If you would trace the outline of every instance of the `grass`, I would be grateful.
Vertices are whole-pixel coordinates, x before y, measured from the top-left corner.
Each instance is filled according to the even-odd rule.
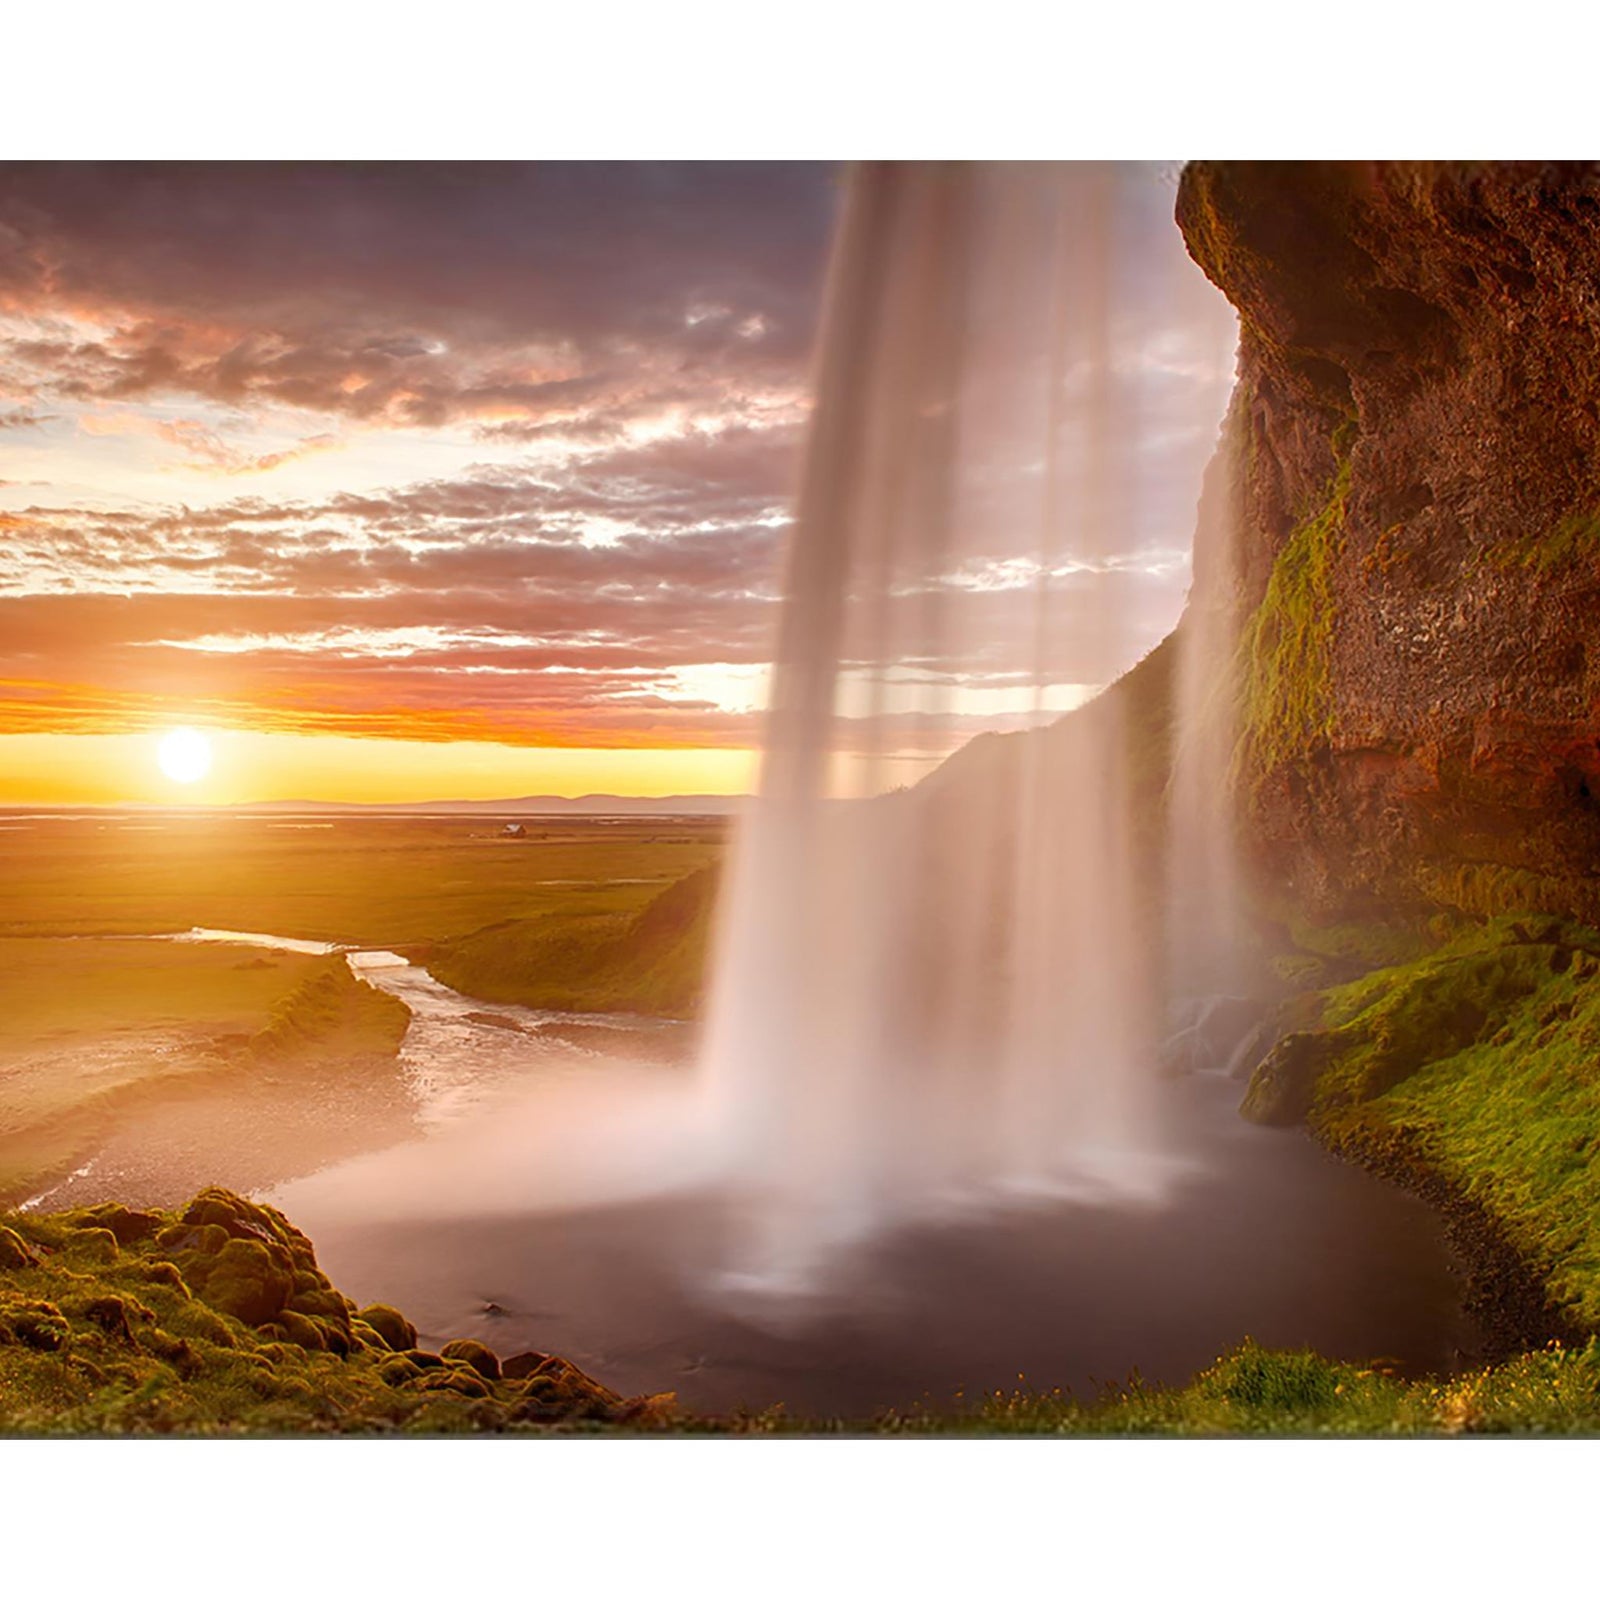
[[[1544,1280],[1552,1301],[1585,1327],[1600,1327],[1600,983],[1600,932],[1547,917],[1501,917],[1462,931],[1436,951],[1324,992],[1315,1029],[1284,1041],[1274,1053],[1281,1065],[1295,1049],[1316,1075],[1308,1091],[1310,1126],[1327,1145],[1357,1151],[1402,1141],[1457,1191],[1483,1208]],[[1272,1079],[1272,1056],[1251,1084],[1253,1097]]]
[[[499,924],[435,947],[428,957],[428,969],[442,982],[475,998],[577,1012],[642,1012],[681,1019],[696,1015],[704,992],[718,879],[717,869],[708,866],[666,889],[631,917],[617,914],[581,918],[552,914]]]
[[[256,818],[202,813],[179,820],[43,820],[0,831],[0,935],[173,932],[201,925],[384,948],[412,947],[460,936],[507,919],[557,914],[579,917],[635,913],[667,885],[719,858],[725,824],[719,819],[627,819],[614,823],[529,820],[527,838],[507,839],[481,820],[458,818],[341,818],[311,829]]]
[[[1593,1342],[1579,1347],[1554,1346],[1452,1378],[1401,1379],[1374,1368],[1328,1361],[1308,1350],[1269,1350],[1248,1342],[1224,1355],[1188,1385],[1168,1388],[1134,1383],[1085,1401],[1059,1391],[996,1393],[968,1417],[918,1412],[879,1419],[878,1432],[929,1434],[1212,1437],[1227,1436],[1444,1436],[1466,1433],[1593,1434],[1600,1430],[1600,1351]]]

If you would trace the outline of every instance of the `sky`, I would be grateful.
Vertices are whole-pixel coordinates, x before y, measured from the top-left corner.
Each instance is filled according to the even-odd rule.
[[[0,164],[0,805],[309,799],[390,801],[533,794],[743,792],[752,781],[805,421],[824,270],[843,179],[830,164],[494,164],[484,165]],[[1198,482],[1232,374],[1231,319],[1185,256],[1171,221],[1172,169],[1139,170],[1129,302],[1176,356],[1140,373],[1156,415],[1187,419],[1156,437],[1157,515],[1116,559],[1070,578],[1065,632],[1083,641],[1049,692],[1052,710],[1079,702],[1160,640],[1181,610]],[[1005,678],[946,663],[959,692],[949,743],[1024,715]],[[205,729],[216,753],[209,777],[180,791],[159,771],[158,740],[176,725]],[[977,602],[1009,581],[999,555],[970,585]],[[1129,627],[1096,643],[1110,585]]]

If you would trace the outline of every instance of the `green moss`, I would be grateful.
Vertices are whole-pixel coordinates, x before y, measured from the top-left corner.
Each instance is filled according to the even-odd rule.
[[[1562,518],[1553,529],[1506,540],[1490,548],[1484,557],[1489,563],[1504,570],[1530,572],[1542,577],[1551,577],[1578,566],[1593,566],[1600,557],[1600,509],[1589,508],[1575,511]]]
[[[1490,918],[1524,911],[1560,916],[1573,902],[1573,881],[1491,863],[1461,862],[1457,863],[1419,862],[1413,871],[1418,888],[1436,903],[1475,917]]]
[[[1318,1056],[1303,1108],[1317,1136],[1335,1149],[1401,1140],[1456,1189],[1482,1206],[1545,1279],[1553,1300],[1584,1326],[1600,1327],[1600,1048],[1600,932],[1546,916],[1502,917],[1466,930],[1429,955],[1324,992],[1311,1034]],[[1249,1096],[1255,1110],[1281,1103],[1267,1058]]]
[[[378,1350],[340,1332],[349,1307],[317,1269],[312,1245],[277,1212],[221,1190],[209,1190],[178,1214],[151,1214],[159,1223],[105,1258],[85,1258],[84,1241],[100,1230],[92,1213],[7,1214],[3,1224],[20,1244],[19,1263],[0,1274],[0,1433],[249,1433],[501,1431],[532,1426],[646,1425],[641,1410],[576,1372],[553,1383],[543,1415],[527,1417],[523,1385],[499,1381],[493,1353],[473,1342],[462,1360]],[[266,1284],[323,1302],[316,1317],[279,1305],[272,1320],[251,1325],[267,1306],[239,1302]],[[207,1294],[232,1306],[224,1311],[203,1302]]]
[[[1351,476],[1347,434],[1334,439],[1339,463],[1324,502],[1294,527],[1276,559],[1261,604],[1243,630],[1240,647],[1242,658],[1241,751],[1260,772],[1303,757],[1309,750],[1330,740],[1335,729],[1330,663],[1333,616],[1331,570],[1342,543]]]
[[[1311,956],[1369,967],[1385,966],[1412,960],[1424,953],[1434,941],[1426,930],[1401,923],[1368,921],[1350,921],[1332,924],[1315,923],[1293,914],[1286,929],[1297,950]]]

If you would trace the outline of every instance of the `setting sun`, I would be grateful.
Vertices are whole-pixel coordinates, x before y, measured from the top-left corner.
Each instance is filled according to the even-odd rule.
[[[174,782],[188,784],[205,777],[212,765],[212,753],[210,743],[203,734],[192,728],[178,728],[163,736],[158,749],[158,762],[163,774]]]

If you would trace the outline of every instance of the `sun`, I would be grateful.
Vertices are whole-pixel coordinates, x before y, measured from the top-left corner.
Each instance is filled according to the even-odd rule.
[[[183,727],[172,730],[162,738],[158,750],[158,762],[163,774],[174,782],[187,784],[197,781],[208,773],[212,764],[211,744],[203,734],[192,728]]]

